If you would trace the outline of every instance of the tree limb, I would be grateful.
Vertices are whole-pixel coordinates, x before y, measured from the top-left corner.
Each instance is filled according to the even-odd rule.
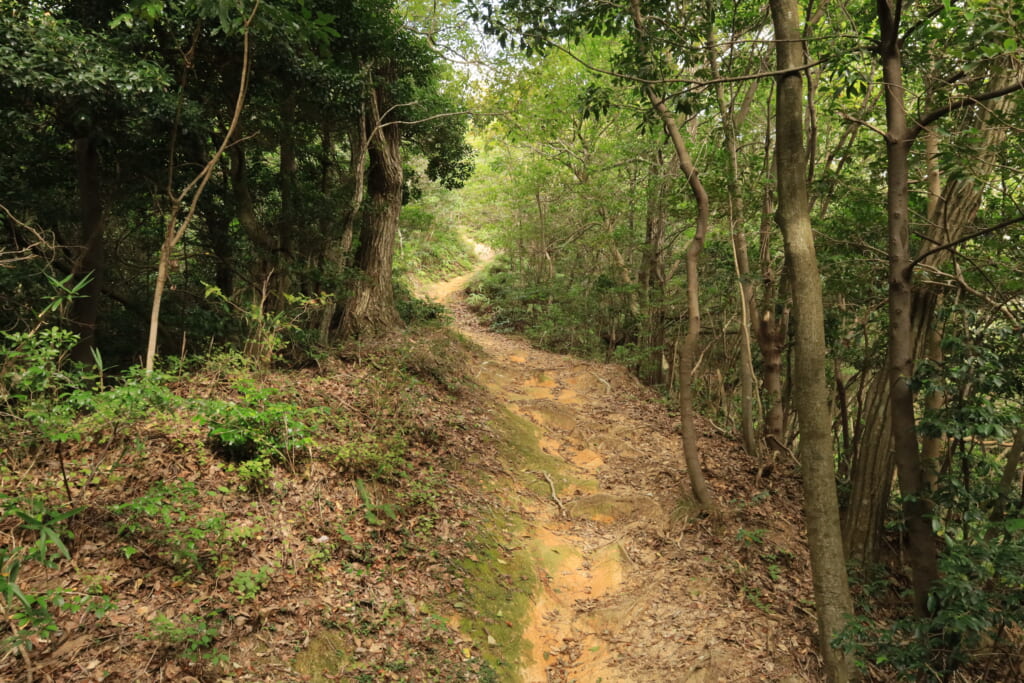
[[[1024,79],[1020,79],[1004,87],[995,89],[979,95],[971,96],[965,96],[933,110],[922,117],[909,129],[907,139],[911,141],[916,139],[928,126],[944,116],[953,112],[988,100],[995,99],[1020,90],[1024,88]]]
[[[990,233],[998,231],[1015,224],[1024,221],[1024,215],[1021,215],[962,237],[949,243],[937,246],[925,252],[916,258],[911,262],[909,267],[913,268],[925,259],[933,254],[944,250],[948,250],[967,242]]]

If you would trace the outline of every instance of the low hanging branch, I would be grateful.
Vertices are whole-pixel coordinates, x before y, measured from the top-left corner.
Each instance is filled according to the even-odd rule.
[[[250,44],[249,31],[261,1],[257,1],[242,27],[243,39],[243,56],[239,88],[231,121],[219,147],[204,167],[185,187],[179,194],[171,196],[171,206],[160,254],[150,319],[150,324],[145,363],[145,371],[150,374],[154,368],[159,321],[163,292],[167,282],[173,251],[185,234],[196,213],[199,201],[219,161],[230,144],[239,122],[245,99],[249,76]],[[184,217],[180,218],[187,196],[193,192]]]

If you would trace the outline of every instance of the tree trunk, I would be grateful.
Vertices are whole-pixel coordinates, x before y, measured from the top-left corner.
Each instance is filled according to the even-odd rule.
[[[276,247],[272,237],[263,227],[256,214],[248,180],[247,164],[244,145],[240,143],[230,147],[232,192],[235,203],[236,216],[243,230],[260,253],[261,264],[257,272],[256,281],[262,281],[273,267],[269,264]]]
[[[919,618],[929,614],[928,596],[939,575],[936,539],[931,527],[929,490],[924,476],[917,437],[912,384],[915,355],[912,316],[913,293],[909,222],[909,153],[912,142],[907,123],[899,38],[899,17],[887,0],[878,0],[878,13],[881,32],[880,51],[882,62],[887,124],[887,200],[889,243],[889,296],[888,381],[894,453],[903,504],[903,512],[907,531],[914,597],[914,611]]]
[[[851,498],[844,515],[845,546],[850,559],[862,563],[878,562],[881,534],[890,497],[892,475],[895,468],[891,424],[889,384],[886,372],[869,373],[860,381],[868,383],[864,402],[861,406],[855,434],[856,452],[851,473]],[[981,205],[981,191],[974,180],[951,178],[935,200],[935,187],[940,181],[937,170],[929,166],[928,236],[921,244],[919,256],[923,256],[936,245],[952,242],[966,234],[973,222]],[[988,105],[972,116],[977,128],[983,131],[973,162],[976,179],[991,173],[996,149],[1006,135],[1006,128],[998,123],[1014,106],[1011,98],[1003,98]],[[939,296],[936,291],[917,288],[912,295],[912,333],[915,359],[926,351]],[[941,268],[952,257],[948,250],[938,250],[924,258],[921,264],[933,269]],[[993,90],[1013,83],[1018,76],[1014,70],[1008,70],[992,79]],[[936,146],[926,138],[926,153],[931,155]]]
[[[762,284],[761,289],[761,300],[754,329],[762,360],[761,377],[765,403],[762,436],[773,458],[786,450],[785,439],[786,409],[783,393],[783,353],[788,332],[788,309],[782,308],[780,293],[782,288],[778,282],[772,258],[773,186],[774,165],[773,161],[771,125],[773,118],[770,99],[766,104],[767,119],[765,130],[764,153],[764,176],[766,180],[763,192],[759,241],[759,267]]]
[[[647,351],[646,356],[640,363],[639,374],[641,380],[650,385],[664,385],[665,331],[665,296],[666,276],[664,260],[666,221],[664,162],[661,153],[656,152],[649,165],[649,177],[647,190],[645,242],[639,278],[643,293],[646,312],[644,345]]]
[[[778,205],[777,219],[783,235],[793,289],[796,353],[793,380],[799,399],[796,404],[800,428],[799,453],[802,467],[805,507],[819,634],[819,646],[828,681],[848,681],[851,674],[850,665],[843,652],[832,647],[831,640],[843,627],[852,609],[841,536],[833,459],[826,368],[822,291],[810,220],[805,169],[802,79],[800,71],[790,71],[778,78],[776,131],[777,145]],[[791,69],[804,61],[799,29],[799,9],[796,0],[770,0],[775,31],[777,66],[780,71]]]
[[[225,297],[229,299],[234,295],[234,258],[235,250],[234,239],[231,233],[231,215],[230,210],[223,207],[208,207],[205,213],[205,225],[210,247],[215,259],[214,283]],[[220,190],[221,195],[225,193],[229,187],[226,182],[224,188]]]
[[[726,99],[724,84],[718,80],[714,86],[722,127],[727,157],[726,174],[729,224],[734,262],[737,277],[738,301],[741,317],[740,337],[741,365],[739,369],[741,393],[741,438],[748,457],[757,458],[759,453],[754,427],[754,387],[750,308],[754,300],[753,287],[749,279],[749,259],[746,235],[744,230],[743,201],[738,182],[740,172],[737,155],[736,120],[731,103]],[[716,79],[720,76],[718,66],[719,58],[715,45],[716,37],[711,23],[708,38],[709,61],[712,77]]]
[[[103,287],[105,258],[105,219],[101,195],[98,153],[95,140],[89,137],[75,139],[75,152],[80,213],[80,248],[74,261],[72,271],[77,280],[89,276],[89,281],[80,291],[80,297],[74,300],[71,307],[72,330],[80,336],[78,342],[71,352],[71,359],[85,363],[92,363],[92,350],[96,345],[96,332],[99,319],[99,296]]]
[[[167,191],[170,203],[164,238],[159,255],[158,268],[151,307],[149,329],[144,367],[148,375],[154,371],[160,313],[164,289],[168,278],[173,250],[183,237],[196,213],[198,204],[211,177],[229,145],[238,125],[244,104],[249,74],[249,30],[258,8],[258,3],[252,10],[243,25],[243,56],[239,88],[231,121],[220,145],[201,171],[188,183],[182,191],[176,194],[172,186],[173,179],[174,141],[178,130],[173,132],[169,163],[172,170],[168,175]],[[192,198],[186,206],[185,199],[190,193]],[[179,225],[178,220],[184,207],[185,212]]]
[[[340,273],[350,265],[352,245],[354,238],[355,227],[364,199],[368,145],[366,125],[361,114],[359,121],[353,126],[349,135],[350,149],[348,178],[346,184],[350,186],[349,198],[340,219],[341,231],[339,239],[328,244],[326,255],[326,266],[335,268]],[[329,342],[332,326],[337,323],[335,316],[338,306],[337,300],[332,299],[325,305],[320,326],[320,342],[325,345]],[[324,130],[322,143],[326,148],[330,145],[328,133]],[[330,150],[325,149],[325,155]]]
[[[368,198],[355,261],[355,265],[360,274],[346,303],[341,328],[343,336],[372,336],[392,329],[401,323],[395,306],[392,277],[392,261],[402,199],[403,175],[400,146],[401,134],[398,124],[385,125],[376,114],[376,106],[368,118],[367,126],[371,131],[369,149]]]
[[[298,224],[298,173],[297,150],[294,128],[296,124],[296,101],[294,92],[290,92],[281,103],[281,127],[279,131],[280,155],[278,182],[281,199],[277,229],[274,282],[270,299],[272,309],[279,310],[285,306],[285,295],[292,289],[292,262],[294,258],[293,243]]]
[[[695,363],[700,330],[699,285],[699,258],[708,228],[710,211],[708,197],[674,117],[652,86],[643,87],[653,109],[663,124],[673,146],[682,172],[685,176],[695,200],[697,209],[695,232],[686,252],[688,317],[687,333],[680,347],[678,371],[680,415],[684,457],[694,497],[702,506],[711,506],[712,500],[702,471],[700,455],[697,450],[692,381],[693,368]],[[630,8],[635,28],[642,41],[646,41],[646,28],[638,0],[631,0]]]

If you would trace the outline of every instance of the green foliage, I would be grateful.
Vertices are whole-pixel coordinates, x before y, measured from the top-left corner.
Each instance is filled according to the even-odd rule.
[[[280,310],[270,310],[267,300],[268,295],[265,289],[260,300],[246,305],[239,304],[229,298],[216,286],[206,285],[205,298],[216,300],[240,317],[247,329],[247,336],[243,344],[243,353],[255,363],[257,368],[267,368],[277,356],[298,342],[298,351],[307,355],[315,355],[302,325],[315,319],[315,314],[331,303],[332,296],[323,292],[317,296],[296,295],[289,293],[283,293],[284,303]]]
[[[933,437],[947,437],[962,445],[974,439],[1005,439],[1019,423],[1021,407],[1024,403],[1024,350],[1021,346],[1019,331],[1002,321],[983,324],[967,312],[964,332],[948,332],[942,342],[943,360],[921,362],[915,377],[915,386],[920,391],[940,392],[950,398],[939,408],[925,411],[919,425],[922,434]]]
[[[233,576],[230,583],[230,589],[242,603],[254,600],[259,593],[263,591],[268,583],[273,572],[271,567],[265,566],[253,571],[246,570],[238,571]]]
[[[366,522],[372,526],[385,526],[387,521],[398,522],[398,517],[393,505],[389,503],[376,503],[373,501],[366,484],[362,479],[356,479],[355,484],[356,489],[362,503]]]
[[[61,560],[70,560],[71,556],[66,544],[73,536],[65,523],[80,512],[82,508],[67,510],[54,510],[42,499],[19,499],[4,496],[0,500],[0,518],[16,518],[15,532],[19,537],[26,535],[35,539],[26,544],[15,543],[0,549],[0,597],[3,601],[3,610],[8,616],[13,627],[13,635],[6,634],[0,644],[0,653],[24,646],[31,648],[34,640],[45,640],[58,629],[55,612],[63,607],[73,611],[90,606],[98,613],[104,611],[104,606],[95,606],[90,596],[71,595],[60,589],[38,593],[27,592],[20,587],[18,581],[21,570],[29,563],[37,563],[49,569],[56,569]]]
[[[421,279],[438,280],[452,277],[467,272],[475,261],[470,246],[454,231],[449,227],[437,224],[436,217],[417,204],[403,207],[401,221],[405,229],[405,235],[395,256],[395,267],[400,271],[406,271]]]
[[[608,359],[620,343],[624,342],[629,325],[627,313],[615,304],[625,303],[611,292],[594,293],[586,291],[587,284],[568,284],[560,275],[548,281],[536,281],[529,273],[509,271],[503,262],[485,271],[484,277],[470,285],[468,302],[472,309],[483,314],[494,331],[522,334],[540,346],[554,351],[604,359]],[[600,338],[602,333],[608,334],[609,340]]]
[[[893,673],[902,680],[944,679],[971,665],[981,652],[993,667],[1005,652],[1015,651],[1013,642],[999,643],[1002,638],[1012,638],[1024,623],[1024,552],[1024,521],[1018,519],[990,520],[989,505],[995,494],[991,473],[986,483],[984,469],[974,467],[979,480],[971,487],[945,485],[936,497],[951,509],[945,523],[936,518],[933,522],[945,544],[939,559],[940,578],[929,596],[930,616],[924,619],[891,618],[874,608],[872,600],[864,604],[864,614],[852,620],[837,640],[838,645],[854,656],[862,668],[872,667]],[[883,596],[871,595],[876,601]],[[1006,662],[1013,665],[1011,655]]]
[[[204,616],[183,615],[175,619],[159,612],[152,620],[150,626],[151,633],[145,638],[161,643],[166,646],[180,651],[183,658],[190,661],[204,661],[215,663],[225,660],[225,656],[215,652],[208,651],[216,641],[219,631],[217,623],[219,617],[214,613]]]
[[[81,297],[81,291],[88,283],[89,278],[80,278],[76,283],[71,275],[60,280],[47,276],[51,293],[46,304],[36,314],[38,322],[30,329],[24,332],[0,331],[0,400],[13,408],[17,404],[39,399],[54,398],[61,392],[80,383],[81,377],[75,370],[67,367],[67,356],[78,341],[78,336],[69,330],[46,322],[54,315],[58,314],[76,299]]]
[[[758,546],[762,546],[766,540],[764,538],[766,531],[765,529],[756,529],[750,530],[742,528],[737,531],[736,538],[745,548],[749,549]]]
[[[251,491],[264,490],[269,483],[273,466],[283,464],[292,469],[317,445],[315,434],[324,414],[323,409],[301,408],[291,403],[275,400],[281,393],[275,388],[258,386],[250,379],[243,377],[236,382],[235,388],[240,394],[240,401],[211,400],[202,404],[197,418],[202,425],[208,428],[208,442],[213,451],[233,465]]]
[[[145,494],[127,502],[112,506],[110,510],[118,520],[117,533],[132,542],[123,550],[128,559],[140,552],[163,561],[186,577],[198,572],[207,573],[214,572],[236,547],[244,544],[253,535],[249,530],[231,524],[223,513],[204,515],[199,513],[203,500],[194,482],[179,479],[168,482],[158,481],[151,485]]]
[[[422,299],[416,296],[402,280],[394,282],[395,305],[400,318],[405,324],[428,323],[446,319],[447,315],[443,305]]]
[[[403,458],[408,445],[400,438],[381,439],[373,435],[366,435],[361,438],[347,442],[335,448],[333,455],[333,464],[350,476],[364,477],[374,481],[394,482],[404,477],[408,470],[410,464]]]

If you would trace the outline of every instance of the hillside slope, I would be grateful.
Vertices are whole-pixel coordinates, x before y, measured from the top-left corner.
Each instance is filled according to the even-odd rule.
[[[54,680],[637,681],[770,680],[816,678],[806,552],[801,539],[797,482],[785,463],[757,489],[753,469],[736,447],[702,425],[706,470],[722,508],[708,515],[688,504],[675,425],[659,399],[618,368],[550,354],[482,329],[458,302],[452,302],[458,336],[441,325],[419,326],[300,371],[256,373],[233,353],[159,384],[135,379],[110,391],[82,398],[65,441],[11,428],[6,433],[2,468],[5,635],[0,680]]]

